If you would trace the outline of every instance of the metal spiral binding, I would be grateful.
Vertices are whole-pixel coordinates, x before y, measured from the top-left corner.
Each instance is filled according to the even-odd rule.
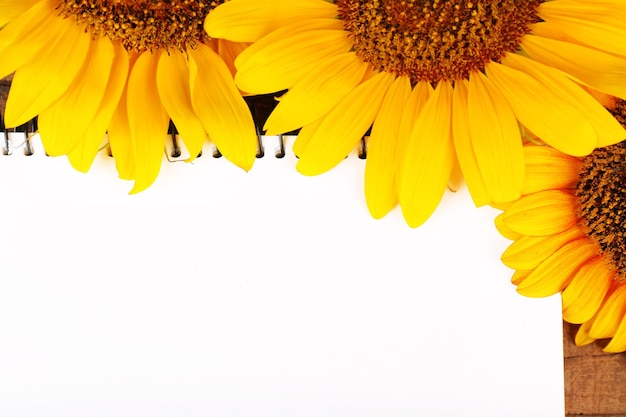
[[[37,118],[32,119],[22,125],[12,128],[7,129],[4,123],[3,113],[0,113],[0,146],[3,156],[12,155],[14,151],[18,149],[23,149],[23,154],[26,156],[32,156],[35,152],[31,139],[37,132],[38,128],[37,123]]]
[[[32,145],[31,138],[38,133],[37,118],[32,119],[24,124],[14,128],[6,128],[2,112],[0,112],[0,142],[1,156],[11,155],[18,149],[22,148],[25,156],[30,156],[35,153],[35,149]],[[269,137],[265,136],[265,131],[262,129],[271,112],[276,106],[275,94],[244,97],[254,121],[258,141],[256,158],[264,158],[267,152],[265,143]],[[174,123],[170,121],[165,152],[167,160],[171,162],[183,161],[189,159],[189,155]],[[274,157],[278,159],[285,157],[286,153],[285,138],[298,136],[299,130],[285,133],[272,138],[271,142],[278,144],[274,152]],[[365,159],[367,155],[367,141],[368,131],[357,146],[356,153],[360,159]],[[222,155],[217,147],[213,146],[212,153],[212,158],[221,158]],[[108,155],[112,157],[110,147],[106,146]],[[197,157],[203,156],[201,152]]]

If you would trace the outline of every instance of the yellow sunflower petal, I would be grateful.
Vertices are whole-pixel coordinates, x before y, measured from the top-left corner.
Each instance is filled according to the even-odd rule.
[[[464,179],[462,171],[460,167],[456,153],[456,151],[453,146],[452,150],[454,162],[447,185],[448,190],[454,193],[461,189],[464,183]]]
[[[235,61],[238,56],[250,45],[246,43],[237,42],[233,42],[222,39],[217,39],[217,53],[222,59],[228,67],[233,77],[235,76],[236,72]]]
[[[74,24],[69,23],[67,29],[58,40],[56,44],[42,50],[26,65],[17,70],[14,76],[6,105],[5,122],[7,126],[15,126],[23,124],[34,117],[65,93],[82,67],[88,52],[91,39],[81,28]]]
[[[515,201],[508,201],[510,202],[495,203],[491,203],[488,205],[498,210],[504,211],[508,209],[514,202]]]
[[[601,147],[614,144],[626,138],[626,131],[614,117],[590,94],[568,78],[558,70],[517,54],[509,54],[501,61],[506,65],[525,72],[543,84],[547,90],[557,93],[559,99],[575,108],[591,125],[597,135],[597,145]],[[562,131],[561,136],[571,136],[570,132]],[[544,140],[540,133],[528,126]]]
[[[620,285],[612,292],[603,304],[593,321],[589,329],[589,336],[596,339],[601,339],[613,337],[623,319],[626,312],[626,286]]]
[[[550,90],[550,86],[546,86],[533,77],[523,72],[502,64],[491,62],[486,67],[487,74],[506,98],[519,121],[544,141],[562,152],[572,155],[580,156],[589,154],[597,145],[597,136],[592,126],[578,110],[561,97],[561,90],[555,91]]]
[[[168,116],[162,105],[158,94],[156,82],[156,72],[159,56],[146,52],[139,56],[133,67],[128,80],[127,91],[127,111],[133,150],[135,173],[134,177],[135,183],[130,193],[137,193],[146,189],[154,182],[159,173],[163,158],[169,120]]]
[[[549,256],[518,285],[517,290],[520,294],[530,297],[544,297],[552,295],[564,289],[571,280],[576,272],[589,260],[596,255],[596,247],[586,239],[579,239],[569,242]]]
[[[391,74],[383,72],[364,82],[355,88],[330,112],[323,119],[314,132],[302,128],[300,135],[305,137],[303,141],[308,143],[299,155],[300,158],[296,166],[297,170],[304,175],[317,175],[327,171],[343,160],[350,152],[375,119],[385,95],[396,77]],[[315,136],[306,137],[313,132]]]
[[[537,23],[530,25],[531,32],[534,36],[562,41],[575,44],[580,44],[578,41],[562,31],[558,25],[546,21],[542,21]]]
[[[523,236],[510,245],[504,252],[501,258],[502,262],[507,266],[513,269],[530,270],[535,268],[549,256],[568,242],[579,239],[585,236],[584,230],[578,227],[572,227],[562,232],[554,235],[546,236]]]
[[[611,353],[620,353],[626,351],[626,320],[623,319],[620,323],[609,343],[603,348],[603,351]]]
[[[315,21],[309,21],[308,27],[316,24],[322,28],[316,29],[303,30],[301,23],[297,28],[292,25],[276,31],[253,44],[239,55],[235,62],[238,71],[235,77],[236,84],[244,91],[254,94],[274,93],[291,87],[320,63],[336,55],[350,51],[352,44],[343,30],[336,28],[324,29],[331,25],[325,21]],[[339,20],[335,19],[330,22],[334,26]]]
[[[563,32],[582,43],[594,48],[599,49],[615,54],[626,55],[626,43],[616,40],[626,39],[626,28],[623,24],[626,13],[626,5],[622,2],[613,2],[607,3],[570,0],[561,0],[563,1],[541,3],[537,9],[537,15],[546,21],[557,26]]]
[[[502,213],[494,219],[494,223],[499,233],[505,238],[511,240],[517,240],[523,236],[519,233],[514,231],[505,224],[504,217],[505,213]]]
[[[269,116],[264,127],[267,135],[275,135],[295,130],[321,117],[327,113],[349,93],[363,78],[367,65],[358,60],[353,53],[343,53],[320,63],[316,69],[303,76],[288,92],[281,97],[279,103]]]
[[[116,109],[125,86],[129,70],[129,59],[128,55],[120,43],[114,45],[115,49],[115,57],[110,70],[110,74],[104,97],[97,112],[95,117],[88,128],[84,137],[72,151],[67,154],[68,159],[74,168],[82,172],[87,172],[91,166],[94,160],[110,122]]]
[[[563,319],[571,323],[582,323],[589,320],[595,315],[606,295],[610,285],[614,273],[607,266],[602,256],[598,258],[582,266],[578,272],[562,294]]]
[[[488,204],[491,200],[484,183],[472,144],[472,140],[470,134],[470,122],[468,104],[468,86],[466,80],[460,80],[455,83],[453,99],[453,111],[452,126],[454,143],[459,164],[474,203],[478,207]]]
[[[522,190],[522,194],[529,194],[544,190],[570,188],[574,186],[578,181],[578,173],[581,167],[582,163],[580,159],[566,155],[549,146],[540,146],[528,145],[524,147],[524,155],[526,163],[526,171]]]
[[[572,76],[595,89],[626,100],[626,85],[623,81],[626,74],[626,59],[591,48],[559,40],[530,35],[526,35],[522,40],[521,45],[524,51],[534,59],[547,65],[555,67]]]
[[[41,50],[54,44],[56,40],[64,31],[70,22],[59,18],[53,11],[57,2],[53,0],[43,0],[36,3],[17,19],[11,21],[0,32],[0,69],[0,78],[4,78],[28,62]],[[22,10],[22,4],[26,5],[31,2],[23,2],[19,0],[20,6],[7,3],[6,8],[17,11]],[[0,21],[7,19],[13,12],[5,14],[0,14]]]
[[[406,160],[406,154],[409,142],[415,123],[420,113],[428,100],[434,91],[429,82],[418,82],[413,89],[402,113],[398,135],[396,142],[396,150],[395,154],[396,172],[398,173],[403,171],[403,167]],[[396,175],[396,188],[400,188],[403,179],[401,175]]]
[[[575,342],[576,346],[583,346],[592,343],[598,339],[590,337],[588,333],[588,330],[592,322],[584,322],[579,328],[575,336]]]
[[[188,161],[193,160],[201,151],[207,136],[201,121],[195,113],[192,106],[188,65],[186,55],[177,51],[172,51],[168,54],[161,54],[157,70],[156,78],[158,90],[163,106],[175,124],[190,154]]]
[[[385,97],[375,121],[369,138],[365,171],[365,196],[368,208],[372,217],[379,219],[385,216],[397,203],[397,195],[395,184],[396,169],[395,164],[396,140],[400,126],[401,116],[411,92],[411,85],[408,77],[398,77],[390,88]]]
[[[507,226],[516,232],[530,236],[544,236],[553,235],[562,232],[575,225],[577,221],[575,204],[577,198],[570,193],[560,190],[548,190],[522,197],[511,205],[504,214],[504,221]]]
[[[399,173],[402,178],[398,192],[398,196],[404,217],[408,225],[412,227],[417,227],[424,223],[435,210],[444,194],[454,161],[451,127],[453,89],[451,83],[447,81],[440,81],[419,115],[417,119],[406,150],[404,167]]]
[[[293,153],[298,157],[303,153],[311,139],[311,138],[315,137],[315,133],[325,118],[321,118],[303,127],[294,142],[292,149]],[[304,131],[304,135],[302,134]]]
[[[124,87],[125,87],[114,112],[111,119],[108,130],[108,138],[111,152],[114,157],[117,172],[121,179],[130,180],[134,179],[135,175],[135,167],[133,147],[127,111],[127,82]]]
[[[0,28],[17,17],[21,14],[25,12],[32,6],[40,0],[0,0]]]
[[[100,37],[92,41],[89,50],[85,63],[66,93],[39,114],[38,125],[41,138],[47,154],[54,156],[62,155],[68,153],[80,142],[98,111],[104,97],[115,52],[113,45],[108,38]]]
[[[210,12],[205,22],[205,29],[212,38],[221,38],[241,42],[253,42],[265,35],[290,23],[304,19],[325,18],[335,18],[338,13],[337,7],[334,3],[321,0],[292,0],[281,3],[280,7],[275,7],[275,1],[265,0],[241,1],[237,0],[224,3]]]
[[[520,284],[522,282],[529,276],[532,271],[518,270],[516,270],[513,275],[511,279],[511,283],[516,286]]]
[[[194,110],[202,122],[205,130],[223,155],[230,161],[247,171],[252,167],[256,156],[258,142],[254,123],[248,107],[234,84],[231,74],[226,65],[219,56],[209,47],[199,43],[197,49],[188,49],[189,57],[191,99]]]
[[[504,97],[492,82],[486,76],[479,72],[473,72],[470,76],[468,91],[468,110],[470,125],[470,135],[477,162],[486,188],[494,202],[511,201],[519,197],[524,175],[524,166],[522,144],[519,128],[514,114]]]

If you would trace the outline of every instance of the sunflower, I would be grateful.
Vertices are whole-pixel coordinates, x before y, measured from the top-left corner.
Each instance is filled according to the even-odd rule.
[[[270,135],[302,128],[293,148],[299,157],[297,168],[304,175],[318,175],[339,164],[371,126],[365,172],[365,195],[372,217],[382,218],[399,202],[408,225],[420,226],[437,207],[452,173],[460,167],[476,206],[519,198],[524,174],[522,139],[527,134],[537,135],[564,153],[582,157],[597,147],[616,143],[625,137],[624,129],[584,90],[589,87],[617,97],[626,97],[626,43],[626,2],[619,0],[588,1],[582,0],[478,0],[470,1],[448,0],[303,0],[288,2],[281,0],[233,0],[217,7],[207,18],[205,26],[210,36],[255,43],[237,58],[235,80],[240,89],[254,95],[286,91],[264,127]]]
[[[170,120],[174,123],[192,157],[198,155],[207,136],[213,141],[225,157],[247,171],[253,164],[257,146],[254,124],[248,108],[233,81],[234,58],[247,45],[208,37],[203,28],[204,19],[214,7],[224,1],[90,0],[2,0],[0,6],[0,78],[15,72],[6,107],[5,121],[8,127],[17,126],[38,115],[39,132],[46,151],[51,156],[66,155],[77,170],[88,171],[106,133],[120,178],[134,180],[133,192],[142,191],[151,185],[159,173]]]
[[[583,345],[598,339],[612,338],[604,350],[611,352],[626,352],[626,243],[626,141],[596,150],[584,157],[573,157],[547,146],[529,143],[524,145],[526,172],[521,198],[511,203],[496,219],[496,225],[502,235],[515,241],[502,254],[502,263],[515,270],[512,280],[520,294],[531,297],[546,297],[561,292],[564,321],[581,325],[575,339],[576,344]],[[626,122],[626,103],[620,100],[614,110],[621,123]]]

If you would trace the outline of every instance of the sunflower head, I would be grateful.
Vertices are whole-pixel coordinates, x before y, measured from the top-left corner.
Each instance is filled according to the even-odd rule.
[[[213,9],[225,1],[167,0],[10,0],[0,2],[0,68],[0,78],[15,72],[4,115],[7,126],[18,126],[33,118],[38,117],[39,132],[48,156],[66,155],[76,170],[88,171],[99,149],[108,144],[120,178],[134,181],[132,192],[139,192],[150,186],[159,174],[170,123],[175,126],[191,160],[200,154],[208,138],[225,158],[246,170],[253,165],[257,144],[254,124],[248,108],[233,80],[234,59],[247,45],[209,37],[203,28],[204,20]]]
[[[413,82],[467,79],[471,72],[484,70],[485,64],[491,61],[498,61],[508,52],[518,51],[522,37],[530,31],[530,25],[540,20],[536,10],[541,0],[517,0],[491,1],[479,0],[464,2],[448,0],[407,1],[361,0],[336,0],[339,16],[353,43],[357,56],[378,70],[408,76]]]
[[[184,52],[188,47],[194,47],[199,42],[207,43],[208,36],[203,29],[203,23],[210,10],[221,4],[224,0],[197,1],[183,0],[162,1],[146,0],[125,1],[121,0],[61,0],[57,7],[61,16],[75,18],[78,24],[85,27],[94,37],[105,36],[115,41],[120,41],[128,51],[136,52],[177,49]]]
[[[563,304],[563,317],[568,322],[581,324],[576,339],[576,344],[586,344],[598,339],[611,339],[604,349],[611,352],[626,352],[626,232],[626,141],[613,145],[596,149],[589,155],[577,158],[565,155],[545,145],[530,143],[525,145],[526,164],[525,195],[505,209],[495,222],[501,233],[515,242],[503,253],[502,260],[506,265],[516,270],[512,280],[521,294],[539,298],[561,292]],[[626,102],[618,100],[612,112],[622,124],[626,119]]]
[[[365,178],[366,201],[372,217],[381,218],[398,204],[407,223],[414,228],[424,223],[438,205],[452,177],[461,172],[476,205],[507,202],[521,197],[524,172],[523,132],[531,132],[559,151],[579,158],[598,148],[624,140],[625,129],[584,89],[588,87],[613,96],[626,98],[626,47],[617,39],[626,39],[623,20],[615,17],[626,14],[626,4],[621,0],[592,1],[492,0],[302,0],[289,2],[281,0],[231,0],[217,7],[207,18],[205,26],[210,36],[255,43],[237,57],[235,81],[241,90],[254,94],[281,94],[280,101],[263,128],[272,135],[301,129],[293,148],[299,156],[297,170],[306,175],[322,174],[341,162],[365,135],[369,136]]]
[[[577,215],[580,219],[580,227],[584,229],[589,238],[598,244],[608,266],[618,272],[619,277],[623,280],[626,270],[626,143],[622,142],[615,145],[598,149],[583,159],[575,194],[577,198]]]

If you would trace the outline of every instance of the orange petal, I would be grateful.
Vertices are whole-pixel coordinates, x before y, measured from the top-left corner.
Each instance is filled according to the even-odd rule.
[[[588,332],[591,322],[584,322],[579,328],[575,336],[575,342],[576,346],[583,346],[594,342],[596,339],[589,336]]]
[[[552,254],[535,269],[528,276],[524,281],[519,284],[517,289],[520,294],[530,297],[544,297],[549,296],[563,290],[569,283],[578,270],[587,262],[595,256],[597,251],[596,247],[586,239],[577,239],[566,244]]]
[[[611,293],[605,301],[595,317],[589,329],[589,336],[596,339],[612,338],[623,320],[626,313],[626,286],[620,285]]]
[[[611,339],[609,343],[604,347],[603,351],[613,353],[620,353],[626,351],[626,320],[622,320]]]
[[[501,213],[495,218],[494,223],[499,233],[505,238],[511,240],[516,240],[522,237],[523,235],[519,233],[514,231],[509,227],[505,224],[504,217],[505,213]]]
[[[614,272],[608,268],[603,257],[598,257],[587,264],[583,265],[573,279],[562,293],[563,319],[571,323],[583,323],[591,319],[598,310],[608,291],[614,274]]]
[[[241,42],[253,42],[275,30],[296,21],[319,18],[335,18],[338,12],[337,7],[334,3],[321,0],[293,0],[282,2],[278,8],[274,0],[256,0],[245,2],[227,2],[212,10],[207,17],[205,23],[205,29],[212,38],[221,38]]]
[[[504,221],[507,226],[518,233],[531,236],[546,236],[556,234],[562,232],[575,225],[577,221],[575,203],[576,197],[570,193],[560,190],[549,190],[525,196],[512,204],[507,210],[504,215]]]
[[[513,269],[531,270],[535,268],[545,260],[549,256],[564,245],[571,241],[579,239],[586,236],[583,230],[578,227],[571,227],[560,233],[554,235],[542,236],[522,236],[507,248],[504,252],[501,258],[502,262],[507,266]]]
[[[526,171],[522,191],[523,195],[551,189],[563,189],[570,188],[576,185],[579,179],[578,174],[582,164],[580,159],[567,155],[549,146],[542,146],[526,145],[524,148],[524,156],[526,163]]]
[[[229,41],[222,39],[217,39],[217,53],[223,60],[229,69],[233,77],[234,77],[236,73],[235,60],[249,45],[248,43],[234,42]]]

